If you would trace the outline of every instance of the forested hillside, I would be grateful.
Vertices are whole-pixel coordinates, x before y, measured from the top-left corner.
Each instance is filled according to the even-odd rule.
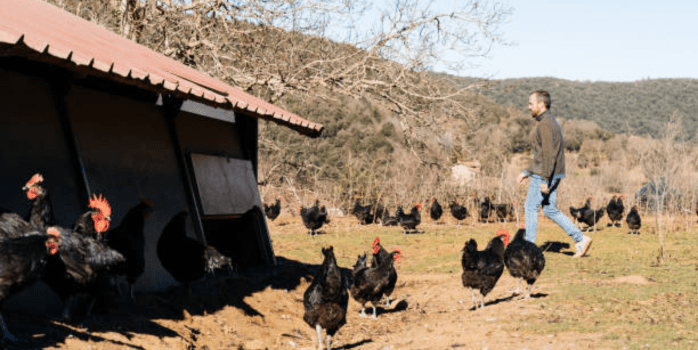
[[[522,110],[526,109],[527,100],[521,97],[537,89],[549,90],[553,97],[553,105],[551,109],[555,115],[569,119],[594,121],[604,129],[618,133],[631,133],[635,135],[647,135],[658,136],[664,125],[671,119],[674,114],[682,120],[682,125],[687,138],[694,139],[698,128],[698,79],[667,79],[645,80],[633,82],[579,82],[545,77],[519,79],[491,80],[488,88],[480,90],[482,94],[491,98],[498,104],[515,106]]]

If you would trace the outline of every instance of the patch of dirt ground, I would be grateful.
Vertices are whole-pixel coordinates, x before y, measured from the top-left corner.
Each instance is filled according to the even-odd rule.
[[[209,281],[194,291],[194,296],[186,301],[176,294],[169,296],[141,296],[135,305],[104,315],[93,316],[78,325],[24,318],[13,313],[8,325],[21,340],[9,348],[95,349],[316,349],[316,334],[303,320],[302,294],[310,283],[302,276],[293,290],[270,286],[253,293],[255,283],[268,284],[268,278],[294,274],[291,267],[281,267],[281,274],[229,277]],[[515,287],[516,280],[505,274],[493,292],[488,295],[485,309],[473,311],[469,293],[462,287],[459,274],[403,274],[399,278],[390,307],[378,307],[378,319],[360,317],[360,305],[350,298],[346,324],[333,339],[333,348],[338,349],[567,349],[599,348],[600,335],[578,334],[532,335],[521,332],[509,321],[541,317],[550,314],[540,293],[530,300],[514,301],[508,291]],[[554,293],[551,285],[541,285],[534,292]],[[227,300],[223,300],[213,294],[216,289],[227,294]]]
[[[4,344],[9,349],[172,349],[315,349],[317,344],[315,331],[303,321],[303,293],[308,286],[315,267],[279,257],[279,264],[275,269],[255,270],[232,276],[228,275],[209,279],[193,286],[192,295],[185,299],[179,291],[166,294],[140,294],[135,305],[123,305],[119,309],[85,318],[81,323],[64,323],[42,317],[16,312],[5,312],[5,317],[18,342]],[[543,318],[562,310],[550,310],[545,301],[547,296],[556,293],[554,284],[537,284],[533,299],[519,301],[512,299],[511,291],[517,282],[505,272],[496,287],[486,298],[486,308],[473,311],[470,294],[461,284],[460,273],[444,274],[412,274],[399,272],[399,279],[389,307],[379,307],[377,320],[359,316],[360,305],[350,298],[346,325],[341,328],[333,340],[333,349],[563,349],[604,348],[600,334],[532,334],[519,329],[528,319]]]

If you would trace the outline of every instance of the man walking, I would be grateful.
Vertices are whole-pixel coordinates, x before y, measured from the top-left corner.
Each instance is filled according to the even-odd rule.
[[[525,212],[526,240],[535,243],[538,225],[538,210],[542,204],[544,214],[560,226],[574,240],[576,249],[575,258],[585,256],[592,243],[591,237],[584,235],[580,231],[568,217],[557,209],[557,189],[561,180],[565,175],[564,142],[561,129],[554,117],[549,111],[551,100],[549,92],[538,90],[530,94],[528,108],[537,123],[534,139],[534,156],[530,166],[516,177],[516,181],[523,186],[526,178],[530,178],[529,188],[525,205]]]

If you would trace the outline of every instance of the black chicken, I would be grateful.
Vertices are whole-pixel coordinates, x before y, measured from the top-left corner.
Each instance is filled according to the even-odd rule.
[[[363,225],[367,225],[373,223],[375,220],[374,206],[369,204],[370,205],[362,206],[360,203],[359,199],[357,198],[351,212],[359,221],[359,223]]]
[[[514,205],[510,204],[492,204],[492,208],[496,215],[498,222],[503,222],[505,223],[509,221],[513,221],[515,218]]]
[[[439,220],[443,213],[443,209],[436,198],[432,197],[431,200],[432,200],[432,204],[430,210],[430,215],[435,224],[438,220]]]
[[[390,254],[384,249],[380,243],[379,237],[376,237],[372,245],[373,247],[373,254],[372,259],[371,266],[379,266],[381,262],[385,259],[391,258]],[[390,305],[390,296],[394,290],[397,280],[398,275],[396,270],[394,266],[390,267],[390,272],[388,276],[388,282],[382,292],[386,299],[385,304],[386,307]],[[395,262],[399,261],[401,257],[401,253],[399,249],[394,250],[398,253],[395,258]]]
[[[89,299],[87,314],[90,314],[100,290],[100,277],[112,266],[124,261],[123,255],[111,249],[104,243],[102,235],[109,227],[111,208],[106,199],[100,196],[93,195],[89,202],[90,209],[79,217],[74,226],[73,230],[61,229],[62,242],[59,254],[49,259],[43,279],[61,299],[64,305],[63,318],[68,321],[72,320],[74,308],[73,303],[80,299],[74,296],[80,294],[87,294]],[[101,256],[102,262],[95,264],[89,262],[95,256]]]
[[[452,216],[457,220],[457,225],[459,226],[461,225],[461,221],[470,216],[467,207],[459,204],[458,200],[457,200],[449,205]]]
[[[479,221],[482,222],[488,222],[492,214],[494,207],[492,203],[491,202],[489,197],[485,197],[483,201],[479,203]]]
[[[337,265],[332,246],[326,249],[322,249],[324,260],[321,268],[314,277],[312,283],[304,293],[303,303],[305,312],[303,318],[306,323],[316,329],[318,337],[318,349],[322,349],[322,330],[326,329],[326,348],[331,350],[331,339],[336,333],[346,322],[346,315],[348,303],[348,294],[345,285],[345,281],[340,269]]]
[[[418,203],[411,209],[410,214],[405,214],[402,208],[398,207],[396,214],[398,221],[400,225],[403,229],[403,234],[414,233],[419,233],[424,232],[416,229],[416,228],[421,222],[421,214],[420,212],[422,207],[420,203]]]
[[[43,186],[43,176],[37,173],[26,183],[22,190],[26,192],[27,198],[32,201],[32,206],[27,219],[24,218],[17,214],[4,210],[0,217],[0,238],[5,238],[18,237],[30,232],[37,231],[45,231],[48,226],[55,225],[55,221],[48,191]]]
[[[626,222],[630,230],[629,234],[640,234],[639,230],[641,227],[641,218],[638,211],[638,207],[635,205],[631,207],[631,209],[626,218]]]
[[[578,220],[587,226],[581,230],[586,232],[590,231],[592,228],[595,229],[597,222],[603,217],[605,210],[603,207],[597,210],[589,209],[582,212]]]
[[[30,232],[33,232],[31,224],[25,220],[19,215],[15,213],[4,213],[0,215],[0,239],[9,238],[14,238],[19,237]]]
[[[44,180],[42,174],[35,174],[25,185],[22,190],[26,192],[27,198],[32,201],[32,206],[28,217],[26,220],[19,215],[5,210],[0,216],[0,238],[16,238],[33,231],[45,231],[48,226],[56,224],[49,198],[49,193],[42,185]]]
[[[614,195],[607,205],[606,209],[610,222],[607,226],[615,226],[622,227],[622,222],[624,211],[624,207],[623,198],[626,196],[622,195],[620,196]]]
[[[352,270],[352,277],[356,276],[356,275],[359,271],[368,267],[367,264],[367,254],[365,253],[364,252],[363,256],[359,255],[357,256],[357,260]]]
[[[265,216],[270,220],[273,221],[279,216],[281,209],[281,200],[284,198],[276,198],[276,202],[272,205],[263,204]]]
[[[189,215],[188,211],[182,211],[174,216],[165,227],[157,243],[157,255],[162,266],[179,282],[183,284],[183,291],[185,296],[189,296],[189,290],[190,283],[201,279],[208,272],[213,272],[218,269],[225,267],[232,269],[232,264],[230,258],[222,255],[214,248],[210,246],[206,246],[197,240],[187,237],[186,232],[186,221]]]
[[[477,251],[477,244],[475,240],[471,239],[464,245],[461,263],[463,268],[462,279],[463,286],[469,288],[472,300],[475,305],[475,309],[484,307],[484,297],[493,289],[504,270],[504,258],[505,246],[501,237],[496,235],[488,244],[485,250],[481,251]],[[479,289],[481,296],[479,304],[473,289]]]
[[[383,214],[386,209],[385,208],[382,204],[383,203],[378,202],[375,207],[374,214],[374,223],[378,223],[383,220],[382,219]]]
[[[64,305],[63,316],[65,320],[71,320],[74,307],[71,302],[79,301],[74,295],[85,293],[90,297],[87,312],[89,316],[96,297],[99,293],[100,286],[98,278],[115,266],[125,261],[124,255],[108,247],[105,243],[85,234],[78,233],[68,229],[53,226],[52,230],[60,232],[61,238],[57,255],[49,257],[42,280],[60,297]]]
[[[309,230],[309,234],[313,236],[316,235],[316,230],[320,229],[324,224],[330,222],[327,215],[326,208],[324,205],[320,207],[319,204],[319,200],[316,200],[313,206],[309,208],[299,206],[299,210],[303,223]]]
[[[361,316],[366,318],[365,309],[365,304],[371,301],[373,309],[373,318],[376,319],[376,306],[382,298],[386,289],[390,283],[390,279],[391,271],[394,265],[395,260],[399,258],[399,251],[394,251],[388,254],[388,258],[382,259],[379,264],[366,268],[358,270],[355,275],[350,290],[353,298],[362,305]]]
[[[126,276],[128,285],[128,293],[132,301],[135,303],[135,294],[133,286],[137,280],[143,273],[145,269],[145,240],[144,229],[145,223],[152,212],[152,202],[146,198],[142,198],[140,203],[130,208],[126,215],[118,226],[110,230],[106,234],[106,239],[108,246],[124,255],[125,261],[112,269],[113,276]]]
[[[586,199],[585,203],[582,207],[578,208],[575,208],[571,206],[569,208],[571,216],[575,219],[574,220],[575,224],[579,221],[583,213],[591,208],[591,203],[593,199],[594,198],[590,197]]]
[[[90,209],[81,215],[76,221],[73,228],[74,232],[89,236],[99,241],[103,241],[104,239],[103,235],[109,228],[111,220],[111,207],[107,200],[102,195],[98,196],[94,193],[93,196],[90,200],[88,205]]]
[[[58,253],[61,237],[59,231],[53,228],[49,228],[47,233],[40,231],[32,231],[18,237],[8,238],[0,240],[0,311],[4,301],[38,279],[42,273],[49,257]],[[11,341],[16,341],[15,337],[10,333],[0,313],[0,325],[4,333],[3,339],[7,339]]]
[[[383,210],[381,221],[381,225],[384,226],[396,226],[398,225],[398,221],[397,216],[391,216],[388,207]]]
[[[47,227],[55,225],[55,219],[50,200],[49,193],[43,186],[44,179],[42,175],[37,173],[27,182],[23,188],[26,193],[28,199],[32,201],[32,207],[30,212],[29,221],[33,228],[39,230],[46,230]]]
[[[542,250],[532,242],[525,240],[525,229],[518,229],[512,242],[507,247],[504,254],[504,262],[512,277],[517,278],[517,286],[514,294],[521,294],[520,286],[521,280],[525,280],[527,284],[525,299],[530,298],[532,286],[540,275],[545,266],[545,258]]]

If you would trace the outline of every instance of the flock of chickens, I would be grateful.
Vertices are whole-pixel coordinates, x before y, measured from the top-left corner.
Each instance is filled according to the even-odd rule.
[[[69,322],[73,317],[73,310],[80,297],[87,297],[89,307],[87,311],[88,316],[97,300],[110,300],[110,292],[115,290],[113,280],[123,275],[127,279],[130,298],[135,302],[133,285],[146,269],[144,225],[152,210],[152,203],[145,198],[129,210],[118,226],[110,229],[112,208],[103,196],[93,195],[85,213],[76,218],[73,229],[57,226],[48,191],[44,186],[44,177],[36,173],[23,188],[32,207],[27,218],[3,209],[0,220],[0,308],[6,299],[38,280],[42,280],[62,299],[64,308],[63,317]],[[178,281],[184,285],[186,295],[189,283],[202,278],[206,273],[222,267],[230,268],[231,260],[217,252],[215,248],[205,246],[198,241],[187,237],[185,223],[188,213],[184,211],[174,216],[164,229],[157,242],[157,255],[163,267]],[[1,315],[0,320],[5,339],[15,341],[15,337],[10,333]]]
[[[401,252],[397,249],[389,253],[383,248],[378,237],[373,241],[373,252],[370,267],[367,263],[367,254],[359,255],[349,278],[345,277],[337,264],[333,247],[323,248],[324,262],[304,294],[304,319],[307,324],[316,329],[319,349],[323,347],[322,334],[324,329],[326,334],[325,345],[327,349],[331,349],[331,339],[346,322],[349,294],[361,305],[361,316],[366,318],[366,304],[371,302],[373,310],[372,318],[377,319],[376,308],[385,297],[385,306],[390,306],[390,296],[395,288],[398,276],[394,264],[400,260]],[[461,260],[463,286],[470,290],[475,309],[485,307],[484,298],[492,290],[503,273],[505,266],[518,281],[514,294],[521,294],[520,284],[523,279],[528,284],[523,299],[531,298],[531,288],[542,272],[545,266],[545,258],[541,249],[534,244],[525,240],[525,229],[520,229],[511,242],[508,230],[499,230],[484,250],[479,251],[476,240],[472,239],[465,243]],[[476,297],[475,290],[479,290],[480,298]]]
[[[594,197],[587,198],[584,205],[579,208],[570,206],[569,210],[576,223],[586,225],[582,229],[585,231],[589,231],[595,228],[600,219],[604,216],[604,212],[608,214],[609,222],[608,226],[622,227],[622,222],[625,209],[623,199],[626,197],[623,195],[614,195],[605,208],[603,207],[595,210],[590,207]],[[628,213],[626,217],[626,222],[630,230],[629,234],[640,234],[639,230],[641,227],[641,218],[639,214],[637,205],[633,205]]]
[[[373,308],[372,318],[376,318],[376,306],[385,298],[385,307],[390,305],[390,296],[395,287],[397,275],[394,265],[400,258],[400,251],[387,252],[377,237],[373,244],[373,255],[369,266],[367,254],[359,255],[349,277],[342,275],[335,259],[333,247],[323,248],[324,261],[321,268],[304,294],[304,321],[317,330],[318,348],[322,349],[322,330],[326,330],[325,345],[327,349],[331,349],[331,339],[346,322],[349,294],[361,305],[361,316],[366,317],[366,304],[371,303]],[[464,245],[461,261],[463,286],[469,289],[475,310],[485,306],[484,298],[494,287],[506,268],[518,282],[513,295],[523,294],[524,299],[530,298],[532,287],[545,267],[545,257],[540,247],[525,240],[525,229],[520,228],[512,240],[508,231],[500,229],[483,250],[478,250],[478,243],[473,239],[468,240]],[[362,225],[379,223],[384,226],[402,226],[404,234],[420,232],[417,227],[421,222],[421,204],[417,202],[407,214],[400,206],[396,208],[395,216],[391,216],[388,209],[379,204],[361,205],[358,197],[350,211]],[[625,212],[624,196],[614,195],[606,206],[595,210],[591,208],[593,198],[589,197],[581,208],[570,207],[570,213],[577,223],[587,225],[582,229],[589,232],[607,212],[610,226],[621,226]],[[493,204],[487,196],[483,201],[475,200],[479,222],[488,222],[492,219],[502,222],[517,220],[516,204]],[[328,221],[327,209],[317,201],[310,207],[299,206],[299,213],[310,234],[314,235]],[[637,206],[632,206],[625,219],[631,234],[639,234],[641,220]],[[450,212],[460,226],[462,220],[470,216],[467,208],[456,200],[449,205]],[[435,223],[442,217],[444,210],[437,200],[431,197],[430,216]],[[269,220],[273,220],[280,214],[280,199],[272,205],[265,205],[264,210]],[[521,290],[522,281],[527,282],[525,291]],[[476,295],[475,290],[479,291],[480,299]]]
[[[418,202],[412,207],[409,213],[405,213],[403,207],[397,206],[394,217],[390,214],[390,210],[379,203],[374,204],[362,205],[357,197],[350,213],[358,219],[359,225],[379,224],[383,226],[402,226],[404,234],[415,233],[424,233],[416,228],[421,222],[421,213],[422,205]],[[625,196],[614,195],[607,205],[596,210],[591,209],[592,197],[588,198],[583,206],[578,208],[570,206],[569,210],[571,215],[580,227],[584,231],[589,231],[595,228],[600,219],[607,213],[610,221],[609,226],[617,226],[622,227],[622,222],[625,211],[623,200]],[[477,216],[478,222],[489,222],[493,220],[500,222],[514,221],[517,219],[516,200],[512,204],[504,203],[498,204],[492,203],[489,197],[485,197],[484,200],[474,199],[474,204],[478,212]],[[326,207],[316,199],[311,207],[298,206],[298,211],[304,224],[310,235],[316,235],[319,229],[325,224],[330,222]],[[638,234],[641,226],[641,220],[637,206],[632,206],[626,217],[626,221],[631,234]],[[470,215],[467,207],[456,200],[448,205],[451,214],[456,220],[458,225]],[[281,212],[281,201],[278,197],[273,205],[264,204],[264,211],[268,219],[274,221]],[[431,197],[430,218],[436,223],[442,216],[445,211],[436,198]]]
[[[361,225],[377,224],[379,223],[383,226],[402,226],[404,234],[415,233],[424,233],[416,228],[421,222],[421,213],[422,205],[418,202],[412,207],[409,213],[405,213],[404,209],[398,206],[393,217],[388,208],[383,207],[380,203],[376,204],[361,205],[360,201],[356,199],[354,206],[350,211],[358,220]],[[478,208],[478,221],[487,222],[493,218],[500,222],[515,221],[515,204],[493,204],[487,196],[482,202],[475,200]],[[325,224],[330,222],[326,207],[316,199],[313,205],[309,207],[299,205],[298,210],[302,220],[310,235],[316,235],[318,230]],[[457,221],[457,226],[470,215],[468,208],[456,200],[448,205],[451,214]],[[274,204],[264,204],[264,211],[267,219],[274,221],[281,212],[281,198],[277,198]],[[430,216],[435,223],[442,217],[444,210],[438,200],[432,197],[432,204],[430,208]]]

